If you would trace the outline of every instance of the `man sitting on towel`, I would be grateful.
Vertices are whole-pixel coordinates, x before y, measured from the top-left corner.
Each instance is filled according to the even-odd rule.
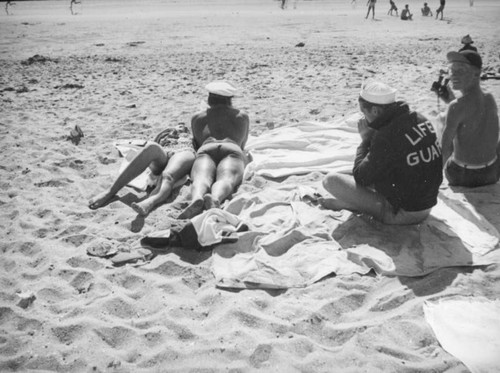
[[[218,208],[224,200],[228,198],[242,182],[245,167],[248,162],[244,149],[249,133],[249,118],[247,114],[232,106],[232,97],[237,96],[238,91],[234,86],[225,81],[216,81],[208,84],[206,88],[209,93],[208,100],[209,108],[195,115],[191,122],[194,148],[197,152],[195,161],[191,171],[192,187],[191,185],[192,202],[177,218],[182,219],[189,219],[199,214],[205,209]]]
[[[475,187],[497,183],[500,177],[500,159],[499,122],[497,106],[494,98],[491,94],[483,92],[480,86],[480,77],[482,65],[482,59],[477,52],[470,50],[463,50],[459,52],[448,52],[447,57],[450,64],[449,71],[452,88],[461,92],[461,97],[454,99],[452,92],[449,88],[450,97],[447,101],[451,101],[447,110],[442,140],[443,158],[446,177],[450,185],[455,186]]]
[[[357,150],[353,171],[353,176],[344,174],[329,173],[323,181],[323,186],[335,198],[322,198],[318,201],[323,207],[334,210],[346,209],[357,212],[368,214],[387,224],[416,224],[422,222],[430,213],[432,207],[436,204],[439,187],[443,179],[441,149],[432,124],[424,117],[418,113],[411,111],[406,103],[395,100],[396,90],[383,83],[370,79],[363,84],[359,98],[360,111],[365,115],[358,123],[358,130],[362,140]]]

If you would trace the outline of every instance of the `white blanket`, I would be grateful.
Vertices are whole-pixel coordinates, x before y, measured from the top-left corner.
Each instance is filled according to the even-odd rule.
[[[337,274],[366,273],[371,270],[383,275],[422,276],[443,267],[484,265],[499,262],[499,233],[463,196],[448,191],[441,193],[438,204],[424,223],[416,226],[388,226],[364,216],[359,217],[346,211],[338,212],[329,211],[313,205],[304,197],[319,192],[324,194],[319,182],[306,175],[287,180],[274,187],[269,183],[263,190],[245,193],[245,185],[225,208],[228,212],[238,215],[250,228],[250,232],[240,234],[239,242],[217,246],[214,252],[213,271],[220,287],[238,287],[284,288],[305,286],[331,273]],[[351,171],[355,152],[360,139],[357,129],[358,114],[329,123],[306,122],[281,127],[249,140],[248,147],[255,159],[247,168],[247,175],[274,177],[308,174],[314,171]]]
[[[330,274],[345,275],[355,273],[366,273],[372,270],[384,275],[421,276],[443,267],[484,265],[500,262],[498,246],[500,234],[484,219],[471,220],[471,215],[479,216],[473,206],[455,198],[442,195],[431,216],[423,224],[412,226],[388,226],[364,216],[357,216],[346,211],[338,212],[323,209],[308,202],[297,185],[290,183],[274,187],[270,186],[259,192],[238,194],[224,209],[236,215],[250,227],[250,231],[239,234],[239,239],[236,243],[218,245],[214,250],[212,269],[219,287],[242,288],[285,288],[306,286]]]
[[[322,122],[303,122],[277,128],[258,137],[250,137],[245,148],[253,155],[253,161],[247,166],[245,178],[250,178],[253,174],[275,178],[292,175],[306,174],[314,171],[327,172],[332,171],[343,172],[352,170],[356,147],[361,140],[357,130],[357,123],[360,118],[360,114],[353,114],[346,118],[340,118],[328,123]]]
[[[425,318],[432,328],[439,342],[443,348],[460,360],[469,368],[472,373],[495,373],[500,371],[500,300],[493,301],[471,297],[467,298],[460,298],[452,299],[442,299],[436,302],[427,301],[424,305]]]

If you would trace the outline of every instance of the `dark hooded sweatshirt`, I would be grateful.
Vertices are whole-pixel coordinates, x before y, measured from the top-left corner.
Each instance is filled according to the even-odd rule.
[[[387,199],[392,206],[395,213],[401,208],[407,211],[418,211],[430,208],[436,204],[439,187],[443,179],[442,166],[441,148],[432,125],[427,119],[418,113],[410,111],[407,104],[399,102],[389,108],[378,118],[368,126],[376,131],[369,141],[363,141],[357,150],[353,173],[356,183],[363,186],[372,187]]]

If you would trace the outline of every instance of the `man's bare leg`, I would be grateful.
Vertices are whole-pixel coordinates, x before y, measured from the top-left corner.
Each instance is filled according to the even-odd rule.
[[[161,173],[169,160],[164,150],[158,144],[153,143],[148,145],[136,155],[129,164],[109,188],[90,199],[88,205],[90,209],[97,209],[103,206],[111,200],[116,194],[116,193],[131,181],[141,174],[149,165],[154,173]]]
[[[334,198],[319,198],[318,201],[324,208],[335,210],[345,209],[356,212],[365,213],[370,215],[380,220],[383,220],[383,208],[386,200],[378,193],[368,188],[357,185],[353,177],[345,174],[332,173],[327,175],[323,182],[323,186]]]

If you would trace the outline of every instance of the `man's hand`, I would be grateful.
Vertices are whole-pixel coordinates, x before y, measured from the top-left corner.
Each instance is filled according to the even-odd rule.
[[[365,118],[363,118],[358,121],[358,131],[360,135],[363,142],[370,142],[372,137],[375,132],[375,130],[369,127],[367,122]]]

